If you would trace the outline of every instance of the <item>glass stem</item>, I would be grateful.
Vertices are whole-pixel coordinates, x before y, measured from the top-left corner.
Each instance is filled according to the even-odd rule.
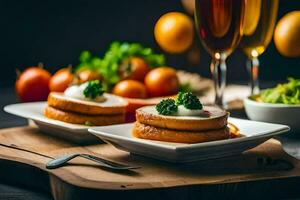
[[[250,77],[249,86],[250,84],[251,91],[251,95],[258,94],[260,89],[259,88],[259,81],[258,77],[259,71],[259,61],[257,57],[253,57],[253,58],[247,60],[247,67]]]
[[[226,58],[226,56],[221,54],[221,57],[219,53],[218,55],[220,56],[215,56],[213,59],[210,67],[214,82],[215,96],[215,104],[221,107],[224,107],[223,96],[224,91],[226,84],[226,75],[227,67],[225,62]]]

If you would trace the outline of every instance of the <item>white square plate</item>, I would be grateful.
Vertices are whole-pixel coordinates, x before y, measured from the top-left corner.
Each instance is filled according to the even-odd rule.
[[[88,128],[89,131],[99,138],[112,144],[117,148],[131,153],[167,161],[172,162],[189,162],[199,160],[218,158],[232,155],[239,154],[262,143],[276,135],[289,131],[289,127],[285,125],[273,124],[233,118],[229,118],[229,121],[239,128],[244,137],[194,144],[186,144],[163,142],[134,138],[131,133],[131,130],[134,124],[126,124]]]
[[[34,121],[34,123],[44,132],[56,136],[66,139],[73,142],[80,143],[88,143],[93,142],[99,140],[93,135],[88,132],[88,126],[74,124],[62,122],[57,120],[50,119],[44,116],[44,109],[46,105],[46,102],[34,102],[30,103],[23,103],[8,105],[4,107],[4,111],[21,117],[29,119]]]

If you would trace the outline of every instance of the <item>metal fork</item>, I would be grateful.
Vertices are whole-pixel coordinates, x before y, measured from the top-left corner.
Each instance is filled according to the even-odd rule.
[[[49,169],[55,169],[60,167],[64,165],[69,161],[77,157],[81,157],[95,162],[101,166],[104,167],[114,170],[128,170],[141,168],[138,166],[130,166],[121,164],[106,160],[102,158],[98,157],[88,154],[80,153],[76,153],[78,154],[71,154],[62,156],[54,159],[50,161],[46,164],[46,168]]]

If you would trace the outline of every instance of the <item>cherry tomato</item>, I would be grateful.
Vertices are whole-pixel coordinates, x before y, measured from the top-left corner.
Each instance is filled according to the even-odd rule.
[[[63,68],[59,70],[51,77],[49,85],[50,91],[60,92],[64,92],[69,86],[73,81],[74,76],[71,72],[71,69],[69,68]]]
[[[31,67],[26,69],[23,73],[21,73],[17,80],[15,84],[16,93],[22,102],[41,101],[43,101],[47,99],[49,92],[49,83],[51,76],[51,74],[47,71],[39,67]]]
[[[100,74],[92,70],[88,69],[83,69],[85,70],[81,70],[76,74],[78,79],[78,84],[81,84],[88,81],[95,80],[101,80],[101,78]]]
[[[140,82],[135,80],[124,80],[115,85],[115,86],[113,89],[113,94],[124,97],[133,98],[146,98],[147,96],[145,85]]]
[[[160,67],[150,71],[146,76],[145,79],[145,83],[147,90],[148,94],[153,97],[164,96],[173,95],[177,93],[179,89],[179,81],[175,70],[169,67]]]
[[[120,77],[123,79],[130,79],[137,80],[143,82],[146,75],[150,70],[150,68],[146,62],[145,61],[145,60],[139,57],[131,57],[123,62],[120,67]]]

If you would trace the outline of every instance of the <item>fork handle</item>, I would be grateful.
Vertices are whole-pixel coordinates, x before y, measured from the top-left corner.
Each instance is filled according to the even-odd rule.
[[[68,161],[78,156],[78,154],[72,154],[68,155],[65,155],[49,161],[46,165],[46,168],[49,169],[55,169],[60,167],[67,163]]]
[[[49,169],[54,169],[58,168],[62,166],[72,159],[79,156],[84,158],[88,159],[97,163],[101,166],[115,170],[122,170],[137,169],[141,167],[135,166],[129,166],[123,165],[97,157],[92,155],[86,154],[71,154],[69,155],[65,155],[49,161],[46,165],[46,168]]]
[[[46,164],[46,168],[49,169],[55,169],[65,165],[67,162],[79,156],[97,163],[102,166],[109,168],[114,168],[114,165],[113,167],[106,163],[102,160],[96,158],[96,157],[88,155],[89,154],[71,154],[69,155],[65,155],[54,159],[50,161]]]

